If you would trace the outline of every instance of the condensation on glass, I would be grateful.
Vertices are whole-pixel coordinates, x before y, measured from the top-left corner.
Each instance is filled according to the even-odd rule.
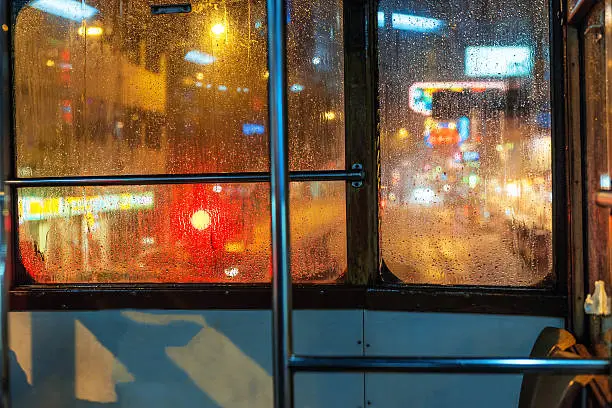
[[[479,0],[441,1],[381,0],[378,14],[381,163],[381,251],[384,277],[410,283],[458,285],[527,286],[547,286],[552,284],[552,214],[551,133],[548,10],[546,0]]]
[[[19,249],[21,261],[29,278],[36,283],[149,282],[153,283],[218,282],[268,282],[271,277],[269,186],[259,184],[229,184],[115,187],[26,188],[19,191]],[[346,272],[345,182],[291,183],[291,207],[292,273],[296,281],[331,282]]]
[[[266,10],[264,0],[223,0],[192,3],[190,13],[153,14],[151,6],[172,2],[109,0],[32,0],[18,12],[15,28],[15,84],[18,176],[25,177],[255,171],[267,171],[268,165]],[[342,9],[340,2],[319,0],[314,2],[290,2],[287,22],[289,59],[290,147],[291,168],[298,170],[344,168],[344,131]]]

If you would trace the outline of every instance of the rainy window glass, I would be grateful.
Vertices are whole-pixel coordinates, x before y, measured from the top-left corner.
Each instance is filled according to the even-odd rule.
[[[378,17],[380,87],[381,187],[380,193],[381,233],[381,251],[384,279],[421,284],[508,286],[547,286],[552,284],[552,226],[551,131],[548,14],[547,2],[543,0],[467,0],[451,1],[381,0]]]
[[[19,191],[19,247],[21,262],[32,282],[42,283],[179,282],[269,282],[271,275],[269,185],[263,184],[225,184],[119,187],[26,188]],[[305,282],[333,282],[346,271],[345,187],[344,182],[291,183],[291,208],[292,272],[295,280]]]
[[[265,0],[216,0],[191,3],[190,10],[166,9],[177,13],[164,14],[154,7],[165,3],[142,0],[93,0],[85,2],[70,0],[32,0],[18,12],[15,30],[15,84],[18,176],[22,177],[256,171],[268,170],[267,83],[267,38]],[[331,169],[344,168],[343,53],[342,9],[340,0],[299,2],[289,0],[287,23],[289,61],[290,163],[294,170]]]

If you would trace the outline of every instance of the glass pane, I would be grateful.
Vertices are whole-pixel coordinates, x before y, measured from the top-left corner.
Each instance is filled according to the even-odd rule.
[[[15,29],[16,117],[18,174],[22,177],[85,175],[260,171],[268,170],[266,17],[264,0],[219,1],[194,4],[190,13],[153,15],[150,1],[128,2],[121,0],[92,0],[86,4],[71,0],[33,0],[19,12]],[[320,1],[291,6],[288,27],[290,60],[291,164],[293,169],[344,168],[343,69],[341,3]]]
[[[342,0],[292,1],[288,0],[288,32],[287,51],[288,55],[289,113],[289,147],[290,167],[295,170],[340,169],[345,168],[344,159],[344,64],[342,10]]]
[[[270,278],[270,251],[269,186],[265,184],[225,184],[221,185],[191,185],[124,187],[29,188],[19,191],[19,248],[23,265],[33,281],[41,283],[110,282],[267,282]],[[346,271],[345,187],[343,182],[292,183],[291,189],[292,263],[294,277],[297,281],[332,282]]]
[[[439,1],[381,0],[379,14],[379,34],[381,149],[381,252],[384,264],[395,277],[406,283],[473,285],[538,286],[551,284],[552,253],[552,206],[548,18],[547,2],[543,0]]]

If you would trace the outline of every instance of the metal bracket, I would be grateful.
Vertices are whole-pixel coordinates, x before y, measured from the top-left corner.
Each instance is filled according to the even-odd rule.
[[[351,182],[351,186],[355,188],[359,188],[363,186],[363,179],[365,179],[365,174],[363,171],[363,165],[359,163],[354,163],[351,168],[352,170],[356,170],[361,171],[362,175],[362,179],[357,181],[353,181]]]

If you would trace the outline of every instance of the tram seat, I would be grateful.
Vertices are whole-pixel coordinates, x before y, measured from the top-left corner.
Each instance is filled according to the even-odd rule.
[[[524,375],[523,379],[518,408],[571,408],[581,392],[594,377],[593,375],[541,375],[532,374]],[[572,334],[563,329],[548,327],[541,332],[533,346],[530,357],[537,358],[547,357],[562,358],[582,358],[579,354],[575,353],[576,340]]]

